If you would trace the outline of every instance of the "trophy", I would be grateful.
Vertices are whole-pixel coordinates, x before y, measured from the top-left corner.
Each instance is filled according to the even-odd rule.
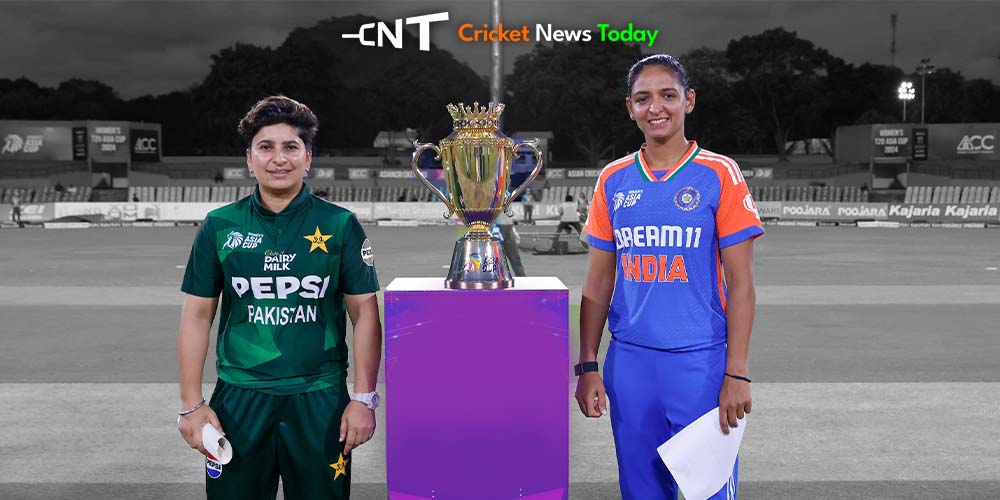
[[[412,168],[420,181],[445,203],[448,209],[443,217],[448,218],[454,214],[468,227],[467,233],[456,242],[451,264],[445,284],[450,289],[501,289],[513,286],[513,279],[500,240],[490,235],[490,227],[502,212],[513,218],[508,205],[518,199],[542,169],[542,155],[533,143],[516,143],[499,131],[500,117],[505,104],[492,102],[483,107],[476,101],[473,106],[447,104],[447,109],[453,119],[453,132],[437,146],[431,143],[417,144],[412,159]],[[521,147],[529,149],[535,154],[536,164],[528,179],[508,196],[513,157]],[[418,167],[418,159],[425,149],[433,149],[443,165],[447,196],[423,176]]]

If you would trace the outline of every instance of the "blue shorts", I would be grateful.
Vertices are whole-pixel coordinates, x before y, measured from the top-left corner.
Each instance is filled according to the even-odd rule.
[[[619,481],[623,500],[678,499],[678,489],[676,483],[655,449],[693,421],[717,406],[726,363],[726,345],[722,344],[700,350],[680,352],[651,349],[611,339],[604,367],[604,382],[610,400],[609,407],[619,469]],[[738,459],[728,483],[711,498],[715,500],[736,500]]]

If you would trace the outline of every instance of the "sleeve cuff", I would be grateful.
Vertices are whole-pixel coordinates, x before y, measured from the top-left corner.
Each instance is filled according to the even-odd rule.
[[[751,226],[726,236],[719,239],[719,248],[722,249],[742,242],[749,239],[761,236],[764,232],[763,228],[759,226]]]
[[[614,241],[605,240],[597,238],[592,235],[588,235],[588,242],[590,246],[604,251],[612,252],[616,251],[616,247]]]

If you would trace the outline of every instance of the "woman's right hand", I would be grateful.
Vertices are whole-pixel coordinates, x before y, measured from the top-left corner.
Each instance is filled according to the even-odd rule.
[[[581,411],[586,416],[592,418],[597,418],[607,413],[607,402],[606,391],[601,377],[597,371],[583,373],[579,376],[575,396]]]
[[[201,408],[187,415],[179,416],[178,421],[178,426],[180,433],[189,446],[204,455],[208,455],[208,451],[204,448],[202,440],[202,428],[207,423],[211,423],[221,434],[226,435],[222,427],[214,410],[206,403]]]

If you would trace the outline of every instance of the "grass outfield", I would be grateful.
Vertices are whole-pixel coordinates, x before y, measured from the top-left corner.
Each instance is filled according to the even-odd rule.
[[[754,246],[758,305],[751,351],[754,410],[741,452],[741,495],[742,499],[859,498],[1000,498],[1000,460],[995,449],[1000,430],[988,424],[996,410],[988,396],[1000,391],[996,320],[1000,297],[998,233],[994,229],[772,227]],[[1,426],[11,429],[0,446],[0,498],[185,498],[200,495],[204,477],[204,463],[180,442],[172,418],[177,402],[175,338],[182,297],[178,290],[195,228],[67,230],[0,230],[0,340]],[[455,228],[368,228],[383,288],[396,277],[444,276],[457,235]],[[608,419],[582,418],[566,387],[570,426],[570,499],[603,500],[617,498],[617,471]],[[569,359],[576,358],[578,305],[587,255],[524,255],[529,274],[557,276],[571,289]],[[385,499],[385,432],[377,432],[374,441],[357,451],[353,481],[357,500]],[[207,369],[206,381],[214,381],[214,369]]]

